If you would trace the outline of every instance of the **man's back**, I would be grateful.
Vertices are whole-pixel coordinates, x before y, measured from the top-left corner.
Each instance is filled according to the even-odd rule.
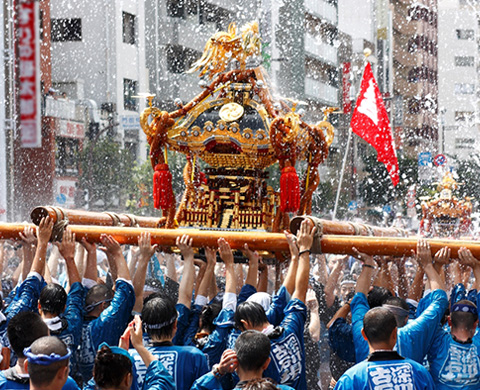
[[[387,351],[383,352],[375,352],[367,360],[357,364],[345,372],[335,386],[335,390],[352,389],[358,390],[365,389],[389,389],[402,388],[416,390],[434,390],[435,388],[433,381],[430,375],[424,367],[418,363],[410,359],[403,358],[394,351]]]
[[[151,353],[159,359],[167,371],[173,378],[177,389],[189,389],[197,378],[208,372],[208,367],[205,355],[198,348],[187,346],[175,346],[168,342],[161,343],[152,343],[152,346],[148,348]],[[138,354],[136,350],[132,349],[128,351],[135,360],[134,375],[136,379],[132,385],[132,389],[141,389],[145,378],[145,374],[147,370],[141,358]]]
[[[436,386],[437,390],[450,389],[463,389],[467,390],[480,388],[480,338],[478,334],[474,336],[472,342],[468,342],[462,343],[455,340],[450,333],[445,330],[441,329],[437,333],[428,356],[428,360],[430,365],[430,370]]]

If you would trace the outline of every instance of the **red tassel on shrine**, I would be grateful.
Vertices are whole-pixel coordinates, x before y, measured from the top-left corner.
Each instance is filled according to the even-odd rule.
[[[155,166],[155,170],[153,178],[153,191],[154,207],[157,209],[161,208],[165,210],[172,206],[173,202],[172,179],[172,175],[169,169],[168,164],[158,164]]]
[[[299,210],[300,204],[300,189],[299,180],[298,176],[294,167],[288,166],[282,169],[280,181],[280,207],[282,212],[295,212]]]

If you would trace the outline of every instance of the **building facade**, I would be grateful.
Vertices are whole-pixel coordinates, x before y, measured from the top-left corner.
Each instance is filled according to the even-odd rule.
[[[478,129],[479,113],[478,94],[479,90],[478,81],[479,52],[478,45],[480,37],[479,22],[479,8],[476,1],[447,0],[439,3],[439,41],[438,50],[439,72],[439,150],[448,156],[450,161],[454,159],[468,159],[480,147],[480,135]]]
[[[437,120],[438,108],[438,15],[437,0],[423,0],[419,1],[407,0],[391,0],[391,6],[393,11],[392,20],[393,78],[393,99],[400,112],[396,114],[394,126],[396,138],[402,140],[404,152],[415,158],[419,153],[428,151],[434,155],[438,152],[438,124]]]

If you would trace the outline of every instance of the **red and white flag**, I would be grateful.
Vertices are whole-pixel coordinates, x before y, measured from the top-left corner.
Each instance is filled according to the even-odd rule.
[[[362,81],[360,92],[353,115],[352,114],[351,127],[353,132],[370,144],[377,150],[377,161],[384,163],[395,187],[399,182],[399,170],[392,132],[387,112],[369,62],[366,64]]]

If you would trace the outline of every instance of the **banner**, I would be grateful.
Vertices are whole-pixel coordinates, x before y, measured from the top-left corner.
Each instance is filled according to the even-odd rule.
[[[20,121],[21,147],[30,148],[41,147],[41,138],[40,83],[40,52],[38,30],[38,2],[30,1],[32,2],[20,2],[19,6],[17,38],[18,42],[19,76]]]

